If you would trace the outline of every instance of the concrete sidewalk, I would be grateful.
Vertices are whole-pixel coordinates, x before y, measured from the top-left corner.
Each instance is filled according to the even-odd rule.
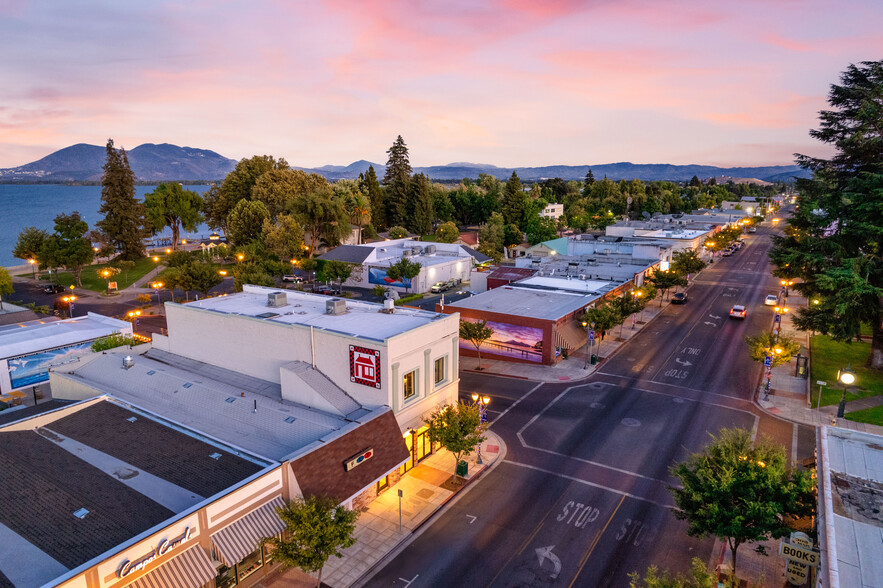
[[[362,579],[394,556],[416,537],[414,533],[445,505],[456,496],[470,490],[476,478],[505,459],[506,446],[492,430],[485,433],[487,439],[481,446],[482,465],[477,464],[478,452],[463,459],[468,462],[468,475],[456,491],[451,490],[447,483],[454,473],[455,463],[453,455],[445,450],[440,450],[420,462],[396,484],[385,491],[362,512],[356,524],[355,536],[357,541],[353,546],[343,551],[344,556],[340,559],[332,557],[323,569],[323,583],[334,588],[343,588],[359,584]],[[296,568],[275,573],[257,584],[265,588],[279,588],[297,586],[315,586],[315,579]],[[400,505],[398,494],[399,489],[403,494]]]

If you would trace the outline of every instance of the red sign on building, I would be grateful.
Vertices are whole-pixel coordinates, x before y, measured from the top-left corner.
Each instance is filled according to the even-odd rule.
[[[379,389],[381,387],[380,364],[380,351],[350,345],[350,381]]]

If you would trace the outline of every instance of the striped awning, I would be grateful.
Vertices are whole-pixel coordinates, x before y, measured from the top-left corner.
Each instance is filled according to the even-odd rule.
[[[216,571],[205,551],[198,545],[194,545],[127,586],[127,588],[200,588],[216,576]]]
[[[282,497],[278,497],[210,536],[214,550],[219,559],[228,567],[232,567],[258,548],[263,539],[276,536],[285,529],[285,525],[278,515],[275,509],[286,506]]]
[[[572,350],[578,349],[581,346],[586,344],[587,336],[587,332],[579,323],[573,322],[569,322],[558,326],[554,332],[555,346],[561,348],[566,348]]]

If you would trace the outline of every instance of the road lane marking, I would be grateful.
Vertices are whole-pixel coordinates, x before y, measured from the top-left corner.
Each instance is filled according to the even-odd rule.
[[[465,516],[471,519],[469,523],[470,525],[474,523],[477,518],[477,516],[467,514]]]
[[[551,561],[554,567],[554,572],[549,576],[552,580],[556,579],[560,573],[562,565],[559,557],[552,552],[555,546],[551,545],[540,548],[536,548],[535,552],[538,558],[540,567],[541,569],[544,562],[547,558]]]
[[[535,391],[543,385],[543,383],[539,383],[533,388],[520,398],[519,398],[511,405],[494,420],[499,420],[522,401],[531,395]]]
[[[508,460],[504,460],[504,463],[536,471],[568,480],[623,496],[650,503],[667,509],[672,508],[673,504],[664,504],[654,500],[617,489],[608,487],[576,477],[531,465]]]
[[[569,585],[570,588],[574,585],[576,581],[601,538],[606,531],[625,499],[626,495],[623,495],[610,517],[604,526],[596,536],[593,542],[590,546],[581,562],[577,571]]]
[[[413,579],[408,580],[400,577],[399,580],[400,580],[405,583],[405,587],[407,588],[412,583],[419,577],[419,573],[412,578]]]

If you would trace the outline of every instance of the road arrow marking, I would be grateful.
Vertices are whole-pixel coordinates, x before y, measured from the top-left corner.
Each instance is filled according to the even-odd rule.
[[[715,315],[709,314],[709,317],[713,318],[717,320],[719,320],[723,317],[720,316],[717,316]]]
[[[474,523],[478,516],[468,515],[469,514],[465,515],[465,516],[471,519],[469,523],[470,524]]]
[[[554,573],[549,577],[552,579],[556,579],[560,573],[562,565],[560,558],[551,551],[555,546],[553,545],[534,549],[538,557],[540,566],[542,566],[547,557],[553,564],[555,569]]]
[[[404,579],[406,578],[401,578],[398,579],[405,583],[406,588],[412,583],[419,577],[419,573],[418,575],[416,575],[410,580]]]
[[[685,366],[689,366],[693,365],[691,362],[687,361],[682,361],[678,358],[676,358],[676,362],[681,365]]]
[[[712,322],[704,321],[703,324],[713,326],[711,327],[716,327],[717,325],[717,324]]]

